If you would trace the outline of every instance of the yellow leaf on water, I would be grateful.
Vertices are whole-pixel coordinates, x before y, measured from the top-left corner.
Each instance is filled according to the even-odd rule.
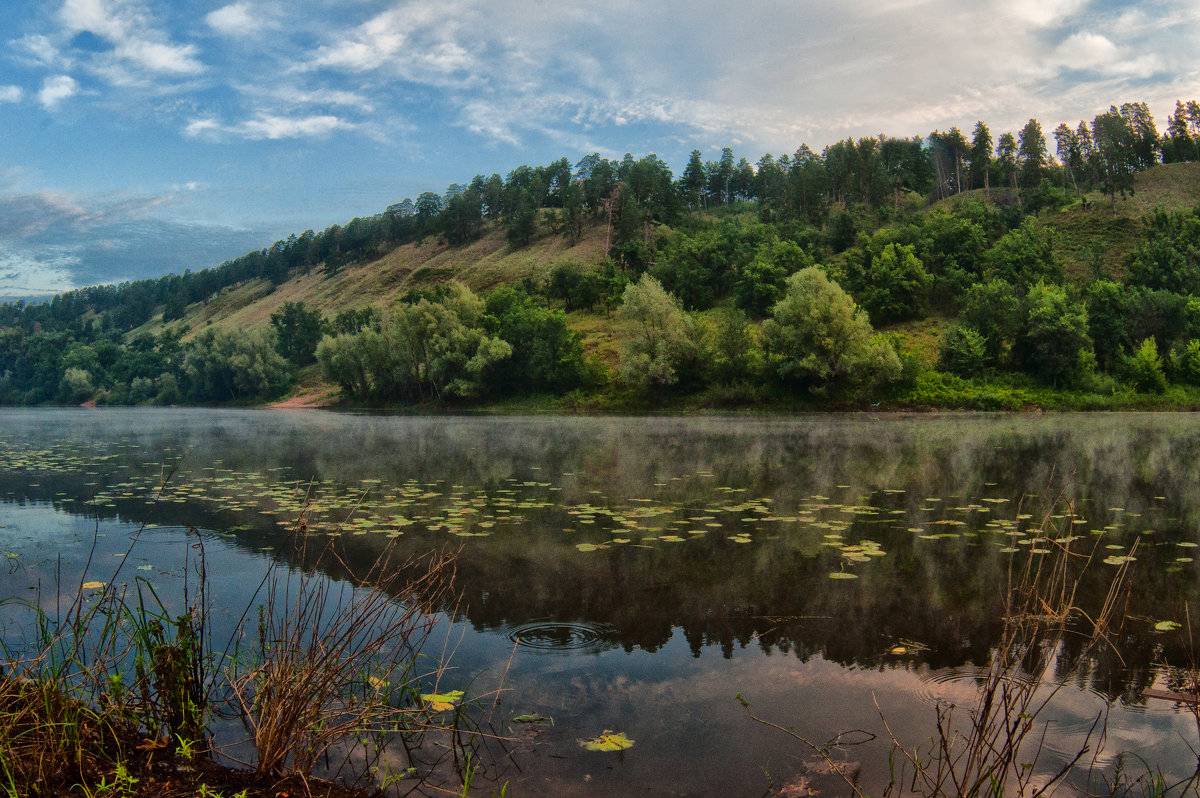
[[[91,581],[83,583],[82,588],[87,589],[97,589],[105,587],[108,583],[101,581]]]
[[[421,699],[427,703],[429,709],[434,712],[440,712],[454,709],[460,702],[463,696],[463,691],[452,691],[444,694],[422,694]]]
[[[596,738],[579,741],[581,746],[590,751],[600,751],[604,752],[621,751],[629,748],[636,742],[630,739],[623,733],[606,730]]]

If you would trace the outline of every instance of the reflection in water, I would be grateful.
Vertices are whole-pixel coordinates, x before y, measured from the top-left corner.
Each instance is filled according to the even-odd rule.
[[[509,629],[507,633],[508,638],[519,646],[537,651],[597,653],[617,646],[617,630],[612,627],[581,622],[567,622],[551,620],[521,623]]]
[[[745,794],[747,784],[762,784],[763,756],[785,770],[799,767],[786,743],[748,726],[731,697],[741,690],[765,713],[819,741],[844,728],[880,728],[875,699],[909,740],[929,735],[930,703],[973,695],[975,678],[996,640],[1011,555],[1036,548],[1043,515],[1096,556],[1082,573],[1084,605],[1100,601],[1115,569],[1101,561],[1124,556],[1138,541],[1129,619],[1120,631],[1120,659],[1089,660],[1070,672],[1080,689],[1066,692],[1052,748],[1064,754],[1109,699],[1121,699],[1108,738],[1147,737],[1169,762],[1187,763],[1187,724],[1171,706],[1143,704],[1140,690],[1164,677],[1163,665],[1189,662],[1184,636],[1155,630],[1157,621],[1182,620],[1195,600],[1200,430],[1184,415],[723,418],[419,418],[302,413],[133,409],[106,411],[33,410],[7,413],[0,445],[0,542],[18,568],[0,594],[17,594],[58,567],[51,551],[78,552],[98,526],[110,541],[147,520],[144,543],[178,541],[190,525],[206,530],[220,590],[253,583],[265,556],[286,552],[286,535],[303,512],[308,536],[336,535],[352,570],[361,572],[389,542],[405,553],[459,546],[460,615],[471,627],[455,651],[463,673],[503,675],[514,715],[535,711],[557,721],[530,739],[521,767],[562,794],[603,794],[625,784],[658,785],[683,762],[696,771],[670,787],[691,794]],[[573,744],[605,729],[623,730],[638,742],[618,763],[587,759]],[[165,555],[137,555],[157,575],[176,567]],[[886,763],[886,745],[854,756]],[[1057,662],[1077,659],[1069,639]]]

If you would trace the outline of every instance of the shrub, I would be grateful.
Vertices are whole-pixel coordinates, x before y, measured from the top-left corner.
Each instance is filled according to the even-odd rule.
[[[1157,345],[1153,338],[1145,338],[1132,355],[1122,355],[1119,362],[1118,370],[1122,380],[1134,387],[1137,391],[1145,393],[1161,393],[1166,389],[1167,384],[1162,361],[1158,354]]]
[[[938,367],[943,370],[961,376],[979,376],[984,370],[988,361],[987,340],[972,328],[961,325],[955,325],[948,330],[941,343],[939,350]]]
[[[785,296],[772,308],[772,317],[763,324],[764,343],[775,372],[784,382],[802,386],[815,393],[852,393],[892,382],[900,375],[901,365],[895,351],[888,342],[875,335],[866,315],[843,289],[831,280],[817,267],[809,267],[789,277]]]

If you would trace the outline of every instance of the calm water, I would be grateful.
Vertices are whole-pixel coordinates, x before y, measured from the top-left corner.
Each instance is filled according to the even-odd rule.
[[[854,731],[834,757],[857,763],[863,783],[875,793],[886,782],[889,746],[880,717],[910,746],[930,738],[937,702],[970,705],[977,675],[998,635],[1001,598],[1012,554],[1038,547],[1036,528],[1047,512],[1097,553],[1084,575],[1084,605],[1096,604],[1122,558],[1138,540],[1128,617],[1119,634],[1121,660],[1089,661],[1042,717],[1050,721],[1042,767],[1051,772],[1080,745],[1098,713],[1109,715],[1101,767],[1123,752],[1140,753],[1174,780],[1193,773],[1200,744],[1195,719],[1166,701],[1140,698],[1142,688],[1166,682],[1191,656],[1184,631],[1156,631],[1161,620],[1182,622],[1197,609],[1196,547],[1200,540],[1200,424],[1190,415],[1118,415],[736,418],[421,418],[302,412],[141,410],[6,410],[0,418],[0,551],[7,566],[0,597],[37,595],[50,607],[56,581],[75,585],[95,539],[88,579],[151,580],[165,596],[181,581],[191,526],[203,534],[219,612],[230,619],[245,606],[269,561],[287,551],[284,535],[307,501],[309,536],[337,535],[358,570],[390,543],[406,553],[457,546],[460,602],[451,636],[455,669],[441,685],[477,693],[504,687],[492,719],[507,740],[481,795],[508,781],[510,795],[763,795],[807,777],[819,790],[834,786],[802,744],[750,720],[734,696],[743,693],[756,713],[818,743]],[[636,742],[621,754],[585,752],[578,740],[618,730]],[[20,624],[0,618],[6,641],[20,639]],[[516,724],[510,719],[530,713],[554,723]],[[132,534],[149,523],[126,558]]]

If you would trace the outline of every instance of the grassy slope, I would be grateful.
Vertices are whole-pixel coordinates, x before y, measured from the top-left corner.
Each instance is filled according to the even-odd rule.
[[[509,248],[501,231],[492,230],[468,246],[450,248],[430,238],[419,244],[403,245],[375,260],[346,267],[330,277],[321,269],[297,276],[272,290],[264,280],[227,288],[205,304],[190,305],[182,321],[195,333],[209,325],[219,329],[252,329],[269,323],[270,316],[286,302],[302,301],[330,316],[340,311],[371,306],[386,308],[412,288],[452,278],[460,280],[478,292],[527,277],[541,282],[555,265],[568,260],[588,264],[602,260],[605,229],[601,226],[588,228],[580,242],[571,248],[561,236],[546,233],[524,249]],[[142,329],[157,333],[163,326],[157,317]]]
[[[183,320],[193,334],[210,325],[219,329],[249,329],[268,324],[270,315],[288,301],[303,301],[328,315],[350,308],[388,307],[411,288],[455,278],[479,292],[528,277],[542,282],[556,264],[571,260],[585,265],[599,263],[604,255],[605,227],[600,223],[586,228],[582,240],[571,248],[562,237],[545,230],[527,248],[511,249],[500,230],[490,230],[470,245],[453,249],[430,239],[398,248],[373,261],[348,267],[329,277],[321,269],[293,278],[273,290],[261,281],[226,289],[205,305],[192,305]],[[1057,250],[1073,280],[1081,283],[1091,279],[1097,259],[1105,276],[1120,277],[1122,258],[1135,247],[1144,230],[1142,217],[1157,207],[1188,210],[1200,204],[1200,163],[1162,165],[1138,175],[1133,196],[1118,200],[1115,215],[1108,198],[1093,192],[1085,197],[1088,207],[1073,198],[1067,207],[1058,211],[1044,211],[1038,223],[1054,229]],[[585,349],[613,367],[623,325],[610,315],[575,312],[569,316],[572,327],[585,335]],[[903,347],[932,367],[936,360],[938,341],[951,320],[938,316],[889,328]],[[310,373],[296,393],[323,393],[318,379]],[[143,328],[157,333],[163,326],[157,319]],[[936,208],[960,201],[960,197],[937,203]]]

